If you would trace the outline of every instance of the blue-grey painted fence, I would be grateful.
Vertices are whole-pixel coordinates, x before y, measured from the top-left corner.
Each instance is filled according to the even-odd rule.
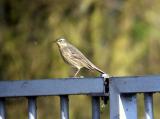
[[[144,97],[145,109],[145,115],[146,119],[153,119],[154,118],[153,115],[153,95],[152,97],[153,93],[146,93],[145,95],[144,93]]]
[[[0,104],[0,119],[5,119],[5,109],[4,102],[1,98],[12,97],[28,97],[28,119],[37,119],[36,101],[36,97],[38,96],[42,96],[59,95],[60,97],[60,115],[61,119],[69,119],[69,100],[68,95],[80,95],[80,94],[93,96],[92,101],[92,118],[95,119],[100,119],[100,114],[99,97],[97,97],[101,95],[105,96],[105,82],[103,77],[99,77],[95,78],[79,78],[53,79],[33,80],[26,80],[6,81],[0,81],[0,99],[1,97]]]
[[[61,116],[60,114],[61,118],[62,119],[69,119],[69,99],[67,95],[64,95],[60,96],[60,108]]]
[[[26,96],[38,96],[57,95],[67,95],[82,94],[99,95],[104,94],[105,89],[104,84],[104,78],[100,77],[98,78],[83,78],[85,79],[79,78],[53,79],[34,80],[26,80],[8,81],[0,81],[0,97],[9,97]]]
[[[145,114],[143,115],[147,118],[145,119],[154,119],[153,112],[153,99],[152,94],[156,92],[160,92],[160,76],[156,75],[158,76],[147,76],[121,77],[111,77],[109,81],[109,88],[110,106],[110,119],[137,119],[137,105],[136,94],[139,93],[144,93],[145,110]]]
[[[92,99],[92,119],[100,119],[100,98],[97,96],[93,96]]]
[[[24,96],[28,97],[28,119],[37,119],[36,104],[36,97],[39,96],[57,95],[60,96],[60,103],[61,119],[69,119],[69,100],[68,95],[77,95],[81,94],[86,95],[90,95],[92,98],[92,119],[100,119],[100,96],[106,96],[106,90],[108,90],[105,80],[101,77],[97,78],[82,78],[84,79],[78,78],[58,79],[50,80],[52,79],[36,80],[32,80],[10,81],[0,81],[0,119],[5,119],[5,104],[4,99],[7,97],[15,97]],[[140,76],[136,77],[111,77],[109,80],[109,87],[110,109],[110,119],[137,119],[137,104],[136,93],[144,93],[145,115],[146,119],[154,119],[153,110],[153,93],[160,92],[160,76]]]
[[[141,93],[145,92],[143,93],[150,92],[159,92],[160,90],[160,76],[156,75],[158,76],[141,76],[125,77],[111,77],[109,81],[110,81],[109,83],[118,91],[116,92],[123,93]]]
[[[5,110],[4,99],[2,98],[0,98],[0,119],[5,119]]]
[[[37,111],[36,106],[36,97],[28,97],[28,118],[31,119],[37,119],[37,114],[36,109]]]

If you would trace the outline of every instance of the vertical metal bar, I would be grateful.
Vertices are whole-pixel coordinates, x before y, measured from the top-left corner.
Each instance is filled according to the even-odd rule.
[[[93,96],[92,99],[92,119],[100,119],[100,98],[97,96]]]
[[[120,119],[137,119],[137,103],[136,94],[121,94],[119,97],[119,115],[120,113],[119,118]]]
[[[109,89],[110,105],[110,119],[137,119],[137,103],[136,94],[121,94],[118,89],[117,86],[117,85],[114,79],[112,77],[109,81]]]
[[[37,118],[36,107],[36,97],[29,97],[28,100],[28,119],[36,119]]]
[[[5,119],[5,110],[4,99],[1,98],[0,101],[0,119]]]
[[[109,81],[109,94],[110,100],[109,98],[110,104],[109,102],[110,106],[110,119],[119,119],[119,114],[120,116],[119,111],[119,95],[120,97],[119,91],[118,91],[114,82],[114,80],[112,80],[112,77]]]
[[[154,119],[153,112],[153,94],[151,93],[145,93],[144,96],[145,110],[145,115],[146,119]]]
[[[69,100],[68,95],[62,95],[64,96],[60,96],[60,105],[61,109],[60,107],[61,111],[60,113],[61,115],[61,119],[69,119]]]

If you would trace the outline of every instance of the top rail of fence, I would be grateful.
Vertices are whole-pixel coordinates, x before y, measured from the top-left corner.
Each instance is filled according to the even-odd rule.
[[[100,95],[104,94],[105,90],[104,82],[104,78],[100,77],[96,78],[76,78],[58,79],[50,79],[32,80],[20,80],[0,81],[0,97],[9,97],[28,96],[38,96],[63,95],[75,95],[80,94],[89,95],[87,94],[94,95]]]
[[[116,89],[116,92],[123,93],[142,93],[147,92],[145,93],[150,92],[160,92],[160,75],[154,75],[150,76],[133,76],[129,77],[131,76],[125,77],[112,77],[109,81],[111,82],[109,82],[111,90],[113,87],[115,91]]]

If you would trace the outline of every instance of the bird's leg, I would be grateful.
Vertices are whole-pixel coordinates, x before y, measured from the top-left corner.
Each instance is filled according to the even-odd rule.
[[[74,76],[75,77],[76,77],[80,70],[79,68],[78,68]]]

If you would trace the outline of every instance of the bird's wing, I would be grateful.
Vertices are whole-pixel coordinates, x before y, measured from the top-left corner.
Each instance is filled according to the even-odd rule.
[[[70,44],[68,48],[69,48],[71,55],[71,57],[76,59],[80,61],[78,62],[82,62],[80,63],[83,64],[83,66],[89,69],[96,69],[96,66],[87,59],[77,48]]]

